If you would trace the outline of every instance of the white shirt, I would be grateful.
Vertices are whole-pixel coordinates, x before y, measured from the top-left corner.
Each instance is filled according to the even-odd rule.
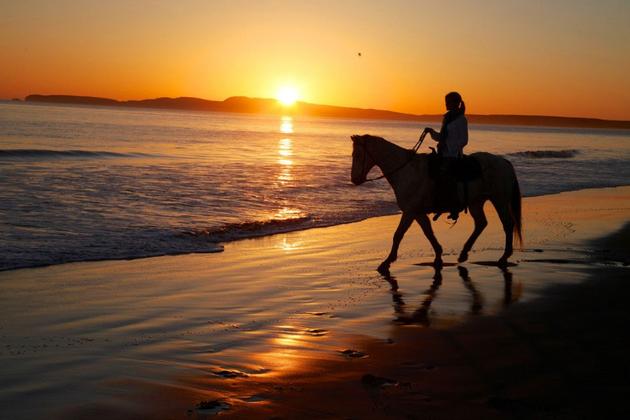
[[[467,119],[463,114],[447,124],[447,137],[445,143],[443,154],[444,157],[452,157],[457,158],[463,156],[463,148],[468,144],[468,136]],[[431,137],[438,142],[441,138],[441,133],[435,133],[431,132]]]

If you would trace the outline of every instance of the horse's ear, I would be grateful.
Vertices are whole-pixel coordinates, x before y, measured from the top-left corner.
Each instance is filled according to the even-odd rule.
[[[357,141],[361,140],[362,136],[358,135],[352,135],[351,138],[353,142],[354,143],[359,142]]]

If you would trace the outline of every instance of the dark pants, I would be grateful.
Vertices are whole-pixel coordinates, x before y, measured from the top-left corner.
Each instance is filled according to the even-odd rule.
[[[436,202],[435,200],[436,209],[440,212],[457,212],[461,210],[461,205],[458,194],[457,179],[455,173],[458,159],[456,158],[441,157],[436,185]]]

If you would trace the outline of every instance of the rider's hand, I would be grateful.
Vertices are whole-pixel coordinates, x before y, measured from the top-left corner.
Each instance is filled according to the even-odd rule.
[[[425,127],[424,132],[426,132],[430,133],[434,130],[430,127]]]

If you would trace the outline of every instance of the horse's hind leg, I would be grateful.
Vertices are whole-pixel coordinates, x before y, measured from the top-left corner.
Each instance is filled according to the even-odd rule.
[[[466,242],[458,258],[458,262],[465,262],[468,258],[468,254],[472,248],[475,242],[488,224],[483,208],[484,202],[482,201],[480,202],[475,202],[469,206],[470,213],[474,220],[474,228],[473,232],[469,238]]]
[[[426,214],[422,214],[418,216],[417,215],[416,220],[422,229],[425,235],[431,244],[434,250],[435,254],[434,267],[441,267],[443,262],[441,257],[443,252],[442,248],[436,238],[432,229],[431,222]]]
[[[407,213],[403,213],[397,229],[394,234],[393,239],[392,247],[390,253],[386,259],[381,263],[377,269],[378,272],[382,274],[388,274],[390,265],[397,259],[397,254],[399,246],[406,232],[410,226],[413,221],[413,216]]]
[[[506,267],[508,258],[512,255],[513,251],[513,235],[514,223],[511,216],[509,208],[507,204],[500,204],[493,201],[493,205],[494,205],[497,212],[502,223],[505,234],[505,248],[504,253],[498,261],[498,265],[501,267]]]

